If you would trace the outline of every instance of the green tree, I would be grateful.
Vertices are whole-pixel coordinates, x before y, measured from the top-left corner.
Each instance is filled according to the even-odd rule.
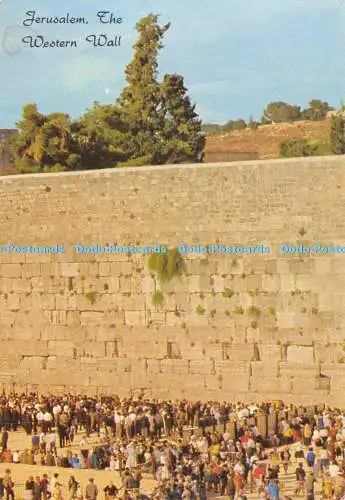
[[[31,103],[23,107],[23,119],[16,124],[18,129],[18,135],[11,137],[7,146],[10,157],[16,169],[21,173],[54,171],[65,170],[74,170],[80,168],[80,157],[73,149],[73,141],[71,133],[71,121],[68,115],[63,113],[54,113],[47,115],[39,114],[36,104]]]
[[[302,119],[315,121],[320,120],[326,118],[328,112],[334,110],[328,103],[317,99],[314,99],[309,102],[308,108],[302,111],[301,116]]]
[[[264,111],[263,118],[266,123],[270,123],[291,122],[299,120],[301,116],[301,108],[298,106],[294,106],[281,101],[269,103]]]
[[[138,40],[134,46],[134,58],[125,70],[127,83],[118,100],[118,104],[121,111],[121,117],[127,126],[127,131],[124,136],[124,140],[129,159],[124,165],[159,164],[160,139],[155,132],[162,130],[162,122],[159,110],[161,94],[158,79],[158,66],[157,59],[159,50],[163,48],[162,38],[170,26],[170,22],[162,27],[158,25],[158,16],[151,14],[139,20],[135,27],[138,33]]]
[[[121,112],[121,119],[125,125],[125,131],[123,135],[123,149],[127,154],[127,160],[121,163],[121,166],[173,163],[180,163],[190,161],[200,161],[205,140],[204,135],[201,130],[201,123],[187,94],[183,79],[180,75],[165,75],[162,83],[158,83],[158,66],[157,59],[159,50],[163,48],[162,40],[170,25],[159,26],[157,15],[150,14],[139,21],[136,26],[138,34],[138,40],[134,46],[134,56],[132,61],[127,67],[125,72],[127,83],[120,96],[117,103]]]
[[[156,132],[157,136],[161,142],[159,163],[178,163],[200,161],[205,144],[205,138],[201,128],[201,122],[195,110],[195,106],[191,102],[184,84],[183,76],[176,74],[165,75],[161,87],[161,111],[162,115],[163,129]]]
[[[242,119],[238,119],[236,120],[231,120],[226,123],[222,128],[223,132],[231,132],[240,130],[244,130],[247,126],[246,121]]]
[[[332,152],[337,155],[341,154],[345,154],[345,119],[341,115],[337,115],[331,118],[331,124],[330,139]]]
[[[116,105],[101,105],[95,101],[92,108],[86,111],[83,116],[72,124],[72,135],[74,142],[76,151],[81,159],[81,165],[82,169],[98,169],[116,167],[118,163],[127,159],[126,153],[123,149],[123,136],[127,128],[121,120],[121,112]]]

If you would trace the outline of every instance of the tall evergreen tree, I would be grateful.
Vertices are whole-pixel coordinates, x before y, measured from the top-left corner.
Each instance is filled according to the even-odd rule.
[[[134,58],[125,71],[127,83],[118,100],[118,104],[122,111],[122,118],[128,129],[124,137],[127,152],[130,158],[126,165],[159,164],[159,146],[160,140],[156,133],[162,126],[159,115],[160,95],[160,87],[157,80],[158,72],[158,64],[157,59],[159,51],[163,47],[162,40],[165,33],[170,28],[170,22],[162,27],[158,25],[158,15],[150,14],[139,21],[136,25],[139,38],[134,47]]]
[[[127,83],[120,96],[117,103],[121,111],[121,118],[126,127],[123,137],[124,144],[123,148],[129,157],[121,166],[153,164],[179,163],[193,161],[200,161],[205,141],[204,137],[201,131],[201,123],[189,98],[184,83],[183,77],[179,75],[165,75],[163,82],[158,82],[158,59],[159,50],[163,48],[162,40],[170,25],[159,26],[158,21],[159,16],[150,14],[139,21],[136,26],[139,37],[134,47],[134,58],[125,71]]]
[[[161,157],[162,163],[180,163],[190,161],[200,161],[205,144],[205,137],[201,129],[201,121],[195,111],[195,105],[192,105],[185,86],[183,77],[177,74],[165,75],[163,83],[161,85],[161,93],[162,105],[161,110],[163,115],[164,125],[163,129],[158,134],[162,142]]]

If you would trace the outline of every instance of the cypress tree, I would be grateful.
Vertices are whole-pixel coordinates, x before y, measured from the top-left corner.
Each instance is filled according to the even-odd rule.
[[[128,160],[120,164],[121,166],[176,163],[200,161],[205,141],[204,135],[201,130],[201,122],[189,98],[182,76],[176,74],[170,75],[165,75],[162,83],[158,83],[158,65],[157,61],[159,50],[163,48],[162,40],[170,25],[159,26],[157,15],[150,14],[139,21],[136,26],[138,34],[138,40],[134,46],[134,56],[132,61],[127,67],[125,71],[127,83],[120,96],[117,103],[121,112],[121,119],[125,126],[125,132],[123,136],[123,149],[126,153]]]
[[[159,139],[156,132],[160,130],[162,125],[160,121],[159,111],[160,99],[160,87],[157,80],[158,70],[157,58],[159,51],[163,47],[162,40],[165,33],[170,28],[170,22],[162,27],[158,25],[158,15],[150,14],[139,21],[136,26],[139,37],[134,46],[134,58],[125,71],[127,83],[118,100],[118,104],[122,112],[122,118],[127,128],[124,138],[125,148],[130,160],[123,165],[159,164]]]

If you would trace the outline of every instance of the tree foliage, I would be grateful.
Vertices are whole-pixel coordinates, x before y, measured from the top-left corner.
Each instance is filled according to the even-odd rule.
[[[268,123],[272,123],[291,122],[299,120],[301,116],[301,110],[300,106],[294,106],[282,101],[269,103],[264,111],[263,116],[264,120]]]
[[[157,131],[157,135],[160,141],[159,159],[160,163],[181,163],[189,161],[200,161],[205,142],[204,136],[201,132],[201,122],[195,110],[195,106],[191,102],[184,84],[184,80],[182,76],[177,74],[164,75],[164,79],[161,86],[161,106],[162,122],[163,128]]]
[[[129,155],[129,159],[121,165],[178,163],[200,161],[205,141],[201,128],[201,122],[187,93],[183,77],[177,74],[166,74],[160,84],[157,79],[158,68],[157,59],[159,50],[163,48],[162,40],[170,24],[160,27],[158,23],[158,16],[152,14],[142,19],[136,26],[139,36],[138,40],[134,47],[134,58],[126,69],[127,84],[117,101],[122,113],[122,118],[127,127],[124,139]]]
[[[308,108],[302,111],[301,115],[301,119],[306,120],[310,120],[314,121],[321,120],[326,118],[328,112],[334,110],[328,103],[329,102],[322,101],[318,99],[314,99],[309,102]]]
[[[69,115],[62,113],[53,113],[48,115],[44,115],[38,112],[36,104],[32,103],[23,107],[23,119],[16,124],[20,134],[11,137],[7,146],[10,157],[18,171],[22,173],[31,172],[43,172],[48,171],[72,170],[80,168],[80,156],[75,152],[71,129],[71,121]]]
[[[84,115],[77,121],[72,124],[72,136],[75,142],[77,151],[81,159],[81,164],[83,169],[94,169],[109,168],[117,166],[118,162],[126,159],[127,155],[123,148],[123,139],[126,128],[125,124],[121,121],[121,112],[117,106],[113,105],[102,105],[95,101],[92,108],[86,111]]]
[[[319,156],[331,155],[331,146],[329,142],[325,141],[321,141],[313,140],[306,138],[296,139],[282,142],[280,146],[280,155],[283,157],[296,157]]]
[[[235,120],[231,120],[226,123],[223,127],[223,131],[226,132],[231,132],[239,130],[244,130],[247,126],[246,121],[242,119],[239,119]]]

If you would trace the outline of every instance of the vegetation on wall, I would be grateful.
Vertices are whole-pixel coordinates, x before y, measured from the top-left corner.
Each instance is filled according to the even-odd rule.
[[[234,294],[233,290],[230,289],[225,287],[222,293],[222,296],[226,298],[231,298]]]
[[[162,306],[164,302],[164,296],[162,292],[160,291],[156,291],[152,296],[152,304],[155,306]]]
[[[169,249],[167,253],[152,253],[148,260],[148,266],[149,270],[155,274],[159,282],[163,284],[171,281],[175,277],[183,275],[185,271],[185,267],[183,259],[177,248]]]
[[[95,303],[97,299],[97,292],[93,291],[92,291],[85,293],[85,296],[89,301],[92,305],[95,304]]]
[[[203,315],[205,313],[205,309],[200,305],[198,305],[196,309],[197,310],[195,310],[198,315]]]

